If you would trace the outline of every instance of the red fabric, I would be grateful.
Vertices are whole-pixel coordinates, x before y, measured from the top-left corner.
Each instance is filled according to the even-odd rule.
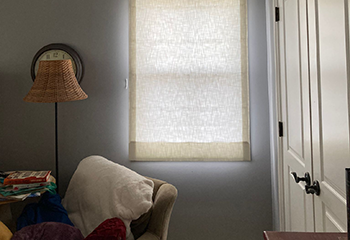
[[[123,222],[118,218],[112,218],[106,220],[100,224],[97,228],[86,237],[85,240],[126,240],[126,228]]]

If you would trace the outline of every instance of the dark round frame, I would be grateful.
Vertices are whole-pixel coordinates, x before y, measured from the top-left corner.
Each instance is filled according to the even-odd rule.
[[[76,51],[67,45],[59,43],[54,43],[45,46],[40,49],[35,55],[32,61],[31,68],[31,76],[33,81],[34,81],[36,76],[35,73],[35,65],[39,57],[45,52],[51,50],[61,50],[67,52],[73,59],[76,65],[76,77],[79,84],[81,83],[83,75],[83,65],[81,59]]]

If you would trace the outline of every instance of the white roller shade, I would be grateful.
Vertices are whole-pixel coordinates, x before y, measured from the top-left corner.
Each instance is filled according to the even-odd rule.
[[[130,0],[130,133],[129,156],[130,160],[147,161],[243,161],[250,160],[248,73],[247,60],[247,29],[246,0]]]

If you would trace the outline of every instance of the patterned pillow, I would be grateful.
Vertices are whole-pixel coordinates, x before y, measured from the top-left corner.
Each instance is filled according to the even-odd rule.
[[[126,228],[123,222],[123,221],[118,218],[110,218],[101,223],[96,229],[87,236],[84,240],[125,240],[126,238]]]
[[[54,240],[67,240],[65,239],[74,240],[83,240],[84,238],[80,230],[74,227],[67,224],[56,222],[45,222],[36,224],[25,227],[18,231],[14,234],[12,240],[49,240],[47,239]]]

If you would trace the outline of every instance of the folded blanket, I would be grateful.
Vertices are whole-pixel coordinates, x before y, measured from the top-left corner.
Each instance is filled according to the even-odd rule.
[[[80,229],[85,238],[91,232],[100,224],[107,219],[116,217],[121,219],[124,223],[126,227],[126,240],[133,239],[130,229],[130,222],[138,218],[152,207],[153,181],[148,179],[125,167],[108,160],[100,156],[90,156],[81,161],[71,179],[65,196],[62,203],[68,213],[69,217],[75,226]]]
[[[17,232],[24,227],[35,224],[45,222],[59,222],[67,224],[73,226],[73,224],[69,218],[67,212],[62,205],[60,196],[57,194],[52,194],[48,192],[45,192],[38,203],[27,204],[20,215],[17,220]]]

